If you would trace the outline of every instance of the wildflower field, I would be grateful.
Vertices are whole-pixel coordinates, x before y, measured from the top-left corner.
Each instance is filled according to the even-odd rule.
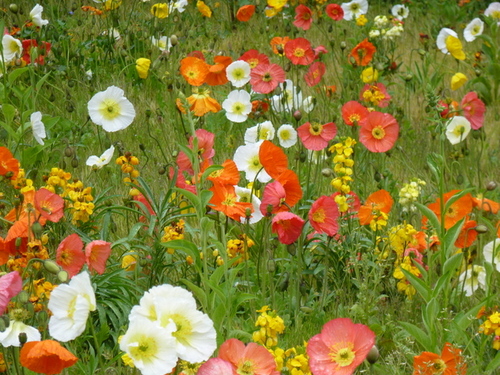
[[[473,0],[354,0],[342,3],[329,0],[49,0],[0,2],[0,218],[0,373],[20,374],[347,375],[351,374],[476,375],[500,374],[500,2]]]

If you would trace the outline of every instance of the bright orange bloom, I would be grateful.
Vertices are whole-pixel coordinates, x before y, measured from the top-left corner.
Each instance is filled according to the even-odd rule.
[[[467,366],[461,354],[461,350],[452,346],[450,343],[446,342],[440,355],[430,352],[426,352],[414,357],[414,370],[413,375],[465,375],[467,371]]]
[[[55,194],[44,188],[40,188],[35,194],[34,204],[36,209],[42,216],[48,220],[53,222],[57,222],[63,217],[64,213],[64,200],[59,195]]]
[[[45,340],[43,341],[34,341],[25,343],[22,347],[20,353],[20,362],[23,367],[25,367],[34,372],[48,375],[61,373],[63,369],[73,366],[79,359],[62,346],[56,341],[52,340]]]
[[[221,105],[214,98],[210,97],[210,90],[206,89],[199,89],[195,88],[193,94],[186,99],[190,105],[190,109],[194,114],[196,116],[200,117],[204,115],[209,112],[213,112],[216,113],[222,109]]]
[[[81,9],[86,12],[89,12],[94,15],[102,15],[103,13],[104,12],[94,7],[90,6],[82,6]]]
[[[29,222],[30,226],[31,224],[38,220],[41,225],[45,225],[47,219],[37,211],[35,207],[35,190],[30,190],[23,193],[22,205],[14,208],[5,216],[5,219],[12,222],[19,221],[26,223],[26,228]]]
[[[9,149],[5,147],[0,147],[0,176],[8,176],[12,180],[16,180],[17,176],[19,172],[19,160],[15,159]]]
[[[468,215],[472,211],[473,205],[472,197],[470,194],[466,194],[466,195],[460,198],[450,205],[445,213],[444,218],[444,223],[445,229],[449,229],[458,222]],[[432,210],[436,215],[441,222],[440,201],[440,197],[435,202],[428,205],[428,208]],[[443,197],[445,204],[449,199],[461,190],[453,190],[444,194]]]
[[[210,70],[210,66],[204,61],[196,57],[189,56],[181,60],[180,65],[181,63],[180,70],[181,74],[191,86],[201,86],[205,81],[208,74]]]
[[[378,211],[388,214],[391,209],[393,204],[393,200],[388,191],[382,189],[371,194],[367,199],[364,205],[361,206],[358,214],[361,225],[369,225],[374,218],[374,212],[376,213]]]
[[[376,47],[366,39],[365,39],[354,47],[349,55],[349,59],[352,57],[357,66],[364,66],[368,65],[371,61],[375,52],[376,52]]]
[[[284,48],[288,41],[290,41],[290,38],[285,36],[286,37],[275,37],[271,39],[270,44],[272,48],[274,53],[279,55],[282,56],[284,55]]]
[[[248,22],[251,18],[253,15],[255,11],[255,5],[244,5],[239,8],[236,15],[237,20],[241,22]]]
[[[246,62],[251,66],[249,67],[253,70],[256,67],[261,64],[270,64],[269,58],[264,54],[255,49],[250,49],[238,58],[238,60],[242,60]]]
[[[360,121],[367,117],[369,113],[368,109],[357,101],[349,101],[343,105],[341,110],[343,119],[346,124],[350,126],[359,125]]]
[[[500,208],[500,204],[496,202],[486,198],[472,198],[473,200],[473,204],[474,208],[481,210],[490,212],[495,215],[499,212]]]
[[[468,220],[463,226],[459,235],[455,242],[455,246],[459,248],[464,248],[469,247],[473,244],[477,237],[478,233],[475,229],[477,222],[472,220]]]
[[[280,147],[275,145],[269,140],[265,140],[261,145],[259,151],[259,159],[266,172],[274,179],[278,178],[280,175],[288,169],[288,159],[286,155]]]
[[[253,211],[253,205],[249,202],[238,202],[238,197],[235,191],[235,187],[232,185],[215,184],[210,190],[214,193],[209,203],[214,210],[222,212],[227,216],[236,221],[240,221],[241,218],[245,218],[247,209],[251,212]]]
[[[209,67],[209,72],[206,77],[205,81],[208,85],[213,86],[222,85],[228,82],[226,74],[226,67],[232,63],[232,58],[228,56],[216,56],[214,59],[215,64],[210,66]]]
[[[307,65],[311,64],[314,60],[315,55],[310,43],[307,39],[303,38],[297,38],[287,42],[284,49],[286,57],[295,65]]]
[[[198,0],[196,5],[199,12],[205,17],[206,17],[210,18],[212,15],[212,11],[208,5],[206,5],[204,1]]]
[[[224,185],[237,185],[239,181],[240,177],[239,172],[235,163],[232,159],[227,159],[222,165],[223,168],[215,171],[206,177],[215,184],[216,183]]]

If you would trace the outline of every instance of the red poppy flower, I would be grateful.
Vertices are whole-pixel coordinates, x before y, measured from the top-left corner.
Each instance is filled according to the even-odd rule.
[[[233,375],[233,367],[232,363],[223,359],[219,358],[210,358],[209,360],[200,366],[196,375]]]
[[[249,367],[253,375],[279,375],[279,373],[276,369],[276,363],[272,354],[264,347],[252,342],[246,345],[238,339],[228,339],[220,347],[219,354],[219,358],[232,364],[234,374],[248,372]]]
[[[291,244],[296,241],[299,237],[302,231],[305,221],[298,216],[290,212],[278,212],[272,220],[272,232],[278,235],[278,240],[282,243],[287,245]]]
[[[338,21],[342,20],[344,16],[344,12],[342,8],[339,4],[328,4],[326,7],[326,14],[332,19],[336,21]]]
[[[232,159],[227,159],[222,165],[222,169],[218,169],[207,176],[207,179],[211,181],[215,184],[216,183],[224,185],[237,185],[239,181],[240,177],[239,172],[235,163]]]
[[[324,325],[320,333],[312,337],[309,341],[307,347],[307,353],[309,357],[309,366],[313,375],[350,375],[364,361],[375,342],[375,334],[366,325],[360,324],[355,324],[348,318],[338,318],[332,320]]]
[[[19,160],[15,159],[9,149],[5,147],[0,147],[0,176],[7,176],[12,180],[16,180],[19,172]]]
[[[72,277],[79,273],[81,269],[85,263],[86,259],[85,254],[83,251],[84,246],[82,241],[78,235],[74,233],[62,240],[56,251],[56,261],[64,270],[68,272],[69,276]]]
[[[205,79],[205,83],[211,86],[216,86],[225,84],[229,81],[226,74],[226,69],[232,62],[232,58],[227,56],[216,56],[214,59],[215,64],[209,66],[209,71]]]
[[[376,47],[366,39],[365,39],[352,49],[349,55],[349,61],[352,58],[356,65],[360,66],[364,66],[368,65],[371,61],[375,52],[376,52]]]
[[[301,199],[303,194],[297,174],[291,170],[286,170],[278,176],[274,182],[268,184],[264,189],[263,196],[260,207],[261,213],[265,216],[271,213],[276,213],[284,211],[288,211]]]
[[[40,214],[45,218],[50,221],[54,222],[58,222],[62,218],[64,214],[64,200],[58,195],[46,189],[42,188],[35,193],[35,197],[34,201],[35,207]]]
[[[362,89],[360,93],[360,100],[364,101],[370,104],[383,108],[387,107],[390,103],[391,97],[388,93],[386,88],[384,84],[380,83],[374,84],[366,84]]]
[[[180,65],[180,71],[181,75],[185,78],[188,83],[193,86],[200,86],[204,83],[207,76],[210,70],[210,66],[203,60],[197,57],[189,56],[181,60]]]
[[[414,357],[414,365],[413,363],[414,370],[413,375],[434,375],[438,374],[447,375],[465,375],[467,371],[467,366],[461,354],[461,350],[453,346],[449,343],[446,342],[440,355],[430,352],[426,352]]]
[[[356,101],[349,101],[343,105],[341,110],[343,119],[346,124],[351,126],[355,125],[359,125],[360,121],[367,117],[369,113],[367,108]]]
[[[310,27],[313,21],[311,9],[306,6],[302,4],[299,4],[295,9],[295,20],[292,24],[299,28],[304,30],[308,30]]]
[[[360,123],[360,133],[359,137],[360,141],[366,148],[372,152],[385,152],[391,149],[397,140],[399,132],[399,126],[395,118],[391,115],[387,113],[383,113],[374,111],[369,113]]]
[[[17,271],[13,271],[0,277],[0,315],[4,315],[3,314],[7,308],[9,301],[14,297],[21,292],[22,288],[22,281],[21,277]]]
[[[22,59],[28,64],[32,63],[31,62],[32,50],[35,49],[36,53],[36,59],[32,62],[40,65],[44,65],[45,58],[51,49],[51,43],[45,42],[41,42],[40,47],[35,39],[27,39],[22,41],[23,53]]]
[[[286,155],[282,149],[268,140],[264,140],[259,149],[259,159],[264,169],[273,179],[277,179],[280,175],[288,169],[288,159]]]
[[[286,43],[285,48],[285,54],[288,59],[295,65],[307,65],[311,64],[314,60],[314,52],[309,41],[304,38],[298,38],[290,40]]]
[[[203,129],[197,129],[195,132],[198,142],[198,148],[197,153],[200,159],[200,162],[207,161],[211,164],[213,156],[215,155],[215,151],[213,147],[215,139],[215,134]],[[185,171],[192,175],[194,173],[191,162],[188,157],[185,153],[181,151],[177,157],[177,165],[179,166],[180,172]],[[193,149],[194,145],[194,141],[192,135],[189,140],[188,148]]]
[[[255,5],[244,5],[239,8],[236,15],[237,20],[241,22],[248,22],[251,18],[253,15],[255,11]]]
[[[367,199],[364,205],[361,206],[358,214],[361,225],[369,225],[374,218],[374,212],[375,214],[379,211],[388,214],[390,211],[394,202],[388,191],[382,189],[371,194]]]
[[[319,233],[325,233],[329,236],[332,237],[337,234],[339,226],[337,220],[339,216],[339,212],[337,204],[331,196],[320,196],[312,205],[308,215],[311,226]]]
[[[332,122],[323,125],[316,122],[311,123],[307,122],[299,127],[297,131],[300,138],[305,147],[310,150],[318,151],[322,150],[328,146],[329,141],[335,137],[337,133],[337,129],[336,125]]]
[[[42,341],[34,341],[25,343],[22,347],[20,353],[20,362],[22,366],[34,372],[49,375],[61,373],[64,369],[74,365],[79,360],[75,356],[56,341],[50,340],[46,340]]]
[[[97,273],[102,275],[105,271],[106,266],[106,262],[109,257],[111,253],[111,243],[105,241],[99,240],[94,240],[88,244],[85,248],[85,256],[87,265],[90,271],[95,270]]]
[[[473,203],[471,194],[467,194],[452,203],[448,208],[444,214],[444,225],[445,229],[449,229],[454,226],[457,222],[461,220],[465,217],[471,212],[473,207]],[[428,208],[432,210],[436,215],[441,222],[440,199],[439,197],[435,202],[428,205]],[[445,205],[451,197],[461,191],[459,190],[453,190],[442,195]]]
[[[249,202],[239,202],[238,197],[235,191],[235,187],[232,185],[215,184],[209,189],[214,193],[209,203],[215,211],[219,211],[236,221],[240,221],[241,218],[245,218],[247,210],[253,211],[253,205]]]
[[[241,56],[237,60],[242,60],[247,62],[250,66],[251,69],[253,69],[259,65],[262,64],[270,64],[269,58],[264,54],[259,52],[258,50],[252,49],[246,52]]]
[[[274,53],[279,55],[282,56],[284,55],[284,48],[287,43],[291,39],[288,37],[275,37],[271,39],[270,44],[272,48]]]
[[[475,229],[477,225],[477,222],[473,220],[467,220],[463,226],[459,235],[454,245],[458,248],[466,248],[471,246],[477,238],[478,233]]]
[[[461,102],[461,107],[464,113],[464,115],[471,124],[472,129],[480,129],[483,125],[484,121],[484,117],[486,109],[485,104],[480,100],[475,92],[468,92],[463,98]]]
[[[260,64],[252,69],[250,75],[250,83],[254,92],[265,94],[271,93],[280,83],[285,82],[285,73],[283,69],[279,65],[275,64]]]
[[[326,65],[322,62],[314,62],[309,68],[309,69],[304,78],[305,78],[306,84],[310,87],[317,85],[321,80],[326,71]]]

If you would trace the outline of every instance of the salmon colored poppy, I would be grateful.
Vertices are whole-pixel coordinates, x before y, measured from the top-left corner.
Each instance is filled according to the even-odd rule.
[[[320,196],[312,205],[308,215],[309,221],[311,225],[317,232],[326,234],[331,237],[335,236],[337,234],[339,226],[337,221],[339,216],[339,210],[336,202],[329,196]]]
[[[349,101],[343,105],[341,110],[343,119],[346,124],[350,126],[359,125],[361,120],[367,117],[369,113],[368,109],[357,101]]]
[[[468,92],[463,98],[461,102],[461,107],[463,111],[465,117],[471,124],[472,129],[478,130],[483,126],[485,113],[486,109],[485,104],[478,98],[477,93],[473,92]]]
[[[359,140],[366,148],[372,152],[385,152],[391,149],[394,145],[398,138],[399,132],[399,126],[395,118],[391,114],[374,111],[368,114],[360,123],[360,127]]]
[[[471,194],[466,194],[451,204],[446,211],[444,217],[444,223],[445,229],[449,229],[465,217],[471,212],[473,207],[473,203]],[[432,210],[436,215],[441,222],[440,202],[441,200],[439,197],[435,202],[428,205],[428,208]],[[448,192],[443,195],[444,202],[445,206],[452,196],[460,192],[460,190],[453,190]]]
[[[201,117],[210,112],[217,113],[222,109],[221,105],[215,99],[210,96],[210,90],[203,88],[194,88],[192,95],[186,98],[190,106],[190,110],[192,111],[195,116]]]
[[[9,149],[5,147],[0,147],[0,176],[6,176],[12,180],[16,180],[19,172],[19,160],[15,159]]]
[[[290,212],[278,212],[272,220],[272,232],[278,235],[278,240],[282,243],[288,245],[293,243],[299,238],[303,228],[305,221],[297,215]]]
[[[375,52],[376,52],[376,47],[366,39],[365,39],[352,49],[348,57],[350,62],[355,64],[359,66],[364,66],[368,65],[371,61]]]
[[[319,45],[313,49],[314,53],[314,59],[316,60],[320,59],[322,55],[328,53],[328,52],[324,46],[323,45]]]
[[[210,86],[216,86],[225,84],[229,81],[226,74],[226,69],[232,62],[232,58],[228,56],[216,56],[214,59],[215,64],[209,66],[209,71],[204,82]]]
[[[230,363],[233,369],[233,374],[237,374],[250,373],[254,375],[279,375],[279,373],[276,369],[276,363],[272,354],[264,347],[252,342],[246,345],[239,340],[234,338],[225,341],[220,347],[219,352],[219,358]]]
[[[500,204],[492,200],[485,198],[474,198],[473,196],[473,204],[474,208],[481,210],[490,212],[495,215],[499,212],[500,208]]]
[[[326,7],[326,14],[332,19],[336,21],[341,21],[344,17],[344,12],[342,8],[339,4],[328,4]]]
[[[251,213],[253,210],[253,205],[249,202],[239,202],[238,197],[235,191],[235,187],[231,185],[214,184],[209,190],[213,192],[213,195],[209,203],[215,211],[219,211],[236,221],[240,221],[240,219],[245,217],[248,209]]]
[[[463,226],[459,235],[455,243],[455,247],[463,249],[471,246],[477,238],[478,233],[475,229],[477,225],[477,222],[473,220],[467,220]]]
[[[111,243],[106,241],[98,240],[94,240],[86,245],[85,250],[85,260],[88,267],[89,271],[95,270],[97,273],[102,275],[105,271],[107,259],[108,259],[111,253]]]
[[[337,129],[336,125],[332,122],[326,124],[322,124],[315,122],[307,122],[296,129],[302,142],[307,149],[315,151],[320,151],[327,147],[329,142],[335,137],[337,133]]]
[[[414,369],[413,375],[465,375],[467,371],[467,365],[461,354],[462,351],[449,343],[446,342],[440,355],[430,352],[424,352],[419,355],[414,357],[414,361],[413,365]]]
[[[189,56],[181,60],[180,65],[180,70],[181,74],[191,86],[200,86],[204,83],[207,76],[210,70],[210,66],[204,61],[196,57]]]
[[[58,222],[62,218],[64,214],[64,200],[58,195],[46,189],[42,188],[35,193],[34,203],[35,207],[40,214],[45,218],[50,221],[54,222]]]
[[[295,65],[307,65],[311,64],[314,60],[314,51],[311,46],[310,42],[304,38],[297,38],[291,40],[286,43],[285,48],[285,54],[288,59]]]
[[[260,147],[259,152],[259,159],[264,169],[273,179],[277,179],[280,175],[288,169],[288,159],[282,148],[274,144],[268,140],[264,140]]]
[[[83,251],[84,246],[82,241],[78,235],[75,233],[68,236],[62,240],[56,251],[56,263],[60,265],[64,270],[68,272],[69,276],[72,277],[78,274],[86,261],[85,253]]]
[[[306,6],[302,4],[299,4],[295,9],[295,13],[296,13],[294,22],[293,23],[296,27],[301,29],[304,30],[308,30],[313,22],[312,13],[311,9]]]
[[[58,374],[62,372],[66,368],[73,366],[79,359],[75,356],[56,341],[52,340],[45,340],[43,341],[33,341],[25,343],[22,347],[20,353],[20,362],[22,366],[34,372],[47,375]]]
[[[195,136],[197,139],[197,148],[196,152],[199,157],[201,163],[207,161],[209,166],[212,164],[212,159],[215,154],[214,145],[216,135],[204,129],[197,129],[195,132]],[[191,162],[185,153],[181,151],[178,155],[176,160],[180,170],[180,172],[187,171],[191,175],[195,174],[194,173]],[[194,138],[192,135],[189,140],[188,148],[193,149],[194,147]]]
[[[27,220],[19,220],[14,222],[14,223],[9,229],[3,245],[4,251],[8,253],[13,256],[15,256],[21,253],[25,253],[26,251],[28,240],[28,235],[29,229]]]
[[[275,213],[285,211],[289,211],[291,207],[298,203],[302,196],[303,192],[297,175],[294,171],[287,169],[278,176],[274,182],[268,184],[264,189],[263,196],[260,207],[261,213],[265,216],[271,213]]]
[[[272,48],[274,53],[279,55],[282,56],[284,55],[284,50],[285,46],[290,39],[290,38],[286,36],[284,37],[275,37],[271,39],[270,44]]]
[[[269,58],[264,54],[255,49],[252,49],[247,51],[237,59],[240,60],[247,62],[252,70],[256,67],[261,64],[270,64]]]
[[[367,199],[364,205],[361,206],[358,214],[361,225],[369,225],[374,218],[377,212],[382,212],[388,214],[390,211],[394,202],[388,191],[382,189],[371,194]]]
[[[277,64],[266,64],[262,63],[257,66],[251,70],[250,77],[251,75],[250,82],[252,86],[253,91],[263,94],[267,94],[272,92],[279,84],[285,82],[285,73],[283,69]]]
[[[309,68],[309,69],[304,78],[305,78],[306,84],[310,87],[312,87],[316,85],[320,82],[324,75],[326,71],[326,65],[322,62],[317,61],[319,62],[314,62]]]
[[[239,172],[235,163],[232,159],[228,159],[222,164],[222,168],[215,171],[211,173],[206,178],[211,181],[215,184],[230,185],[237,185],[239,181],[240,177]]]
[[[237,20],[241,22],[248,22],[252,17],[255,12],[255,5],[244,5],[239,8],[236,15]]]

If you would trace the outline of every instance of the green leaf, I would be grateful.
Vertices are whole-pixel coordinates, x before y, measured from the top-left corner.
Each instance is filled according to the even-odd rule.
[[[451,256],[451,257],[446,260],[443,266],[443,276],[449,273],[454,274],[460,265],[463,257],[463,253],[458,253]]]
[[[437,298],[432,298],[422,311],[422,315],[424,324],[428,332],[430,332],[432,345],[434,347],[436,342],[434,333],[435,329],[435,324],[440,307]]]
[[[492,371],[498,369],[500,366],[500,352],[497,352],[496,356],[495,357],[488,365],[485,370],[486,371]]]
[[[447,258],[451,252],[455,250],[455,245],[454,245],[460,233],[464,223],[465,223],[465,219],[463,219],[458,222],[451,228],[447,230],[445,235],[442,241],[443,241],[443,246],[442,250],[444,250]]]
[[[197,299],[199,301],[205,311],[208,307],[208,304],[207,306],[208,301],[207,296],[203,289],[199,287],[190,281],[186,279],[182,279],[181,282],[183,282],[189,289]]]
[[[187,198],[195,209],[199,217],[203,215],[205,213],[202,209],[204,206],[201,205],[201,201],[199,197],[195,194],[187,190],[179,188],[174,188],[175,191]]]
[[[194,259],[198,261],[200,259],[198,247],[193,243],[189,241],[181,239],[177,240],[174,240],[166,242],[162,242],[161,245],[162,246],[170,248],[182,250],[192,257]]]
[[[400,321],[399,323],[407,333],[413,337],[424,349],[430,351],[434,351],[435,349],[432,345],[432,343],[429,337],[423,330],[412,324],[407,322],[404,322]]]
[[[27,67],[16,69],[12,71],[8,75],[8,81],[10,85],[19,77],[25,73],[30,69],[29,66],[25,66]]]
[[[440,238],[441,238],[440,232],[441,228],[439,220],[435,213],[426,206],[421,204],[415,201],[415,205],[419,210],[429,221],[432,227],[437,231],[439,239]]]
[[[401,270],[411,284],[417,291],[422,297],[426,303],[428,303],[430,298],[431,292],[430,288],[426,285],[424,281],[406,270],[402,268],[401,269]]]

